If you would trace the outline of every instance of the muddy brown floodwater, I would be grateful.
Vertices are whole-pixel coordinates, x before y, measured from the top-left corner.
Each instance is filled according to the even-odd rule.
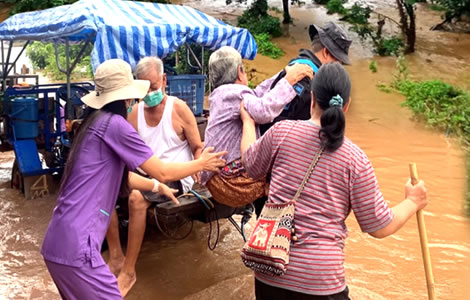
[[[355,41],[350,53],[354,64],[347,67],[352,79],[353,89],[351,108],[347,114],[347,135],[365,151],[373,163],[383,194],[391,206],[403,199],[409,161],[417,163],[420,177],[426,181],[430,203],[424,211],[438,299],[469,299],[470,291],[470,221],[464,217],[463,207],[465,187],[464,153],[455,141],[415,120],[407,109],[399,105],[405,98],[395,93],[389,94],[378,91],[376,84],[390,81],[395,69],[395,61],[391,58],[377,58],[378,73],[371,73],[368,67],[372,54],[368,48]],[[239,255],[243,242],[239,233],[224,219],[220,224],[220,240],[215,252],[207,248],[208,225],[196,223],[191,235],[181,242],[164,238],[154,227],[148,230],[137,265],[137,283],[126,299],[253,299],[253,275],[242,265]],[[10,171],[14,155],[10,152],[0,154],[0,299],[59,299],[58,295],[39,253],[41,242],[52,212],[55,200],[54,196],[32,201],[25,201],[19,192],[9,188]],[[412,219],[394,236],[379,241],[361,232],[352,215],[347,222],[350,232],[346,244],[346,271],[352,299],[427,299],[425,278],[416,220]],[[470,35],[431,32],[426,29],[439,21],[439,15],[420,6],[418,10],[418,34],[417,53],[407,57],[412,75],[417,78],[439,78],[464,87],[470,88]],[[299,8],[290,8],[296,24],[286,27],[288,34],[275,40],[287,54],[280,59],[274,60],[259,55],[253,62],[245,62],[249,69],[257,69],[253,81],[257,82],[280,71],[300,47],[308,47],[307,26],[313,22],[323,24],[336,17],[325,15],[325,9],[309,4]],[[204,1],[187,3],[219,17],[233,18],[240,10],[225,7],[224,1]],[[394,12],[386,2],[369,1],[383,12],[393,16]]]

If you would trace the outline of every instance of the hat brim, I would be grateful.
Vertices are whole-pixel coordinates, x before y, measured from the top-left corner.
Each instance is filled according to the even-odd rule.
[[[131,99],[140,99],[144,97],[147,93],[151,83],[147,80],[133,80],[131,84],[121,88],[108,92],[103,92],[98,95],[95,90],[86,95],[80,99],[87,105],[95,109],[100,109],[107,104],[115,101]]]
[[[334,57],[342,63],[346,65],[350,65],[350,61],[347,53],[346,53],[340,48],[335,43],[322,28],[316,25],[310,25],[309,30],[309,34],[312,41],[316,35],[320,35],[319,36],[321,42],[331,54]]]

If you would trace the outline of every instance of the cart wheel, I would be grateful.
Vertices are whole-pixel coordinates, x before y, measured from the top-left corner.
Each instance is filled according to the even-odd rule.
[[[18,163],[16,159],[15,160],[12,168],[11,181],[11,188],[19,189],[24,195],[24,178],[19,169]]]

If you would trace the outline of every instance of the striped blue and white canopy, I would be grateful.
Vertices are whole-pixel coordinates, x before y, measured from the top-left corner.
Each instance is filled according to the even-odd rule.
[[[83,41],[90,37],[94,44],[94,48],[92,52],[92,64],[94,69],[103,61],[113,58],[120,58],[130,63],[132,67],[144,56],[156,56],[163,58],[170,54],[186,42],[195,43],[214,50],[226,45],[231,46],[238,50],[243,58],[252,59],[256,56],[257,46],[254,39],[248,30],[231,26],[190,7],[178,5],[168,5],[152,3],[115,0],[81,0],[70,5],[66,5],[40,11],[17,14],[0,23],[0,40],[23,40],[54,41],[63,42],[67,39],[73,42],[78,41]]]

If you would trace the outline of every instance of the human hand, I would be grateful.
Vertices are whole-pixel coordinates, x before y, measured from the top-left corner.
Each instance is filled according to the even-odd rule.
[[[176,189],[170,188],[166,185],[162,183],[159,183],[158,189],[158,193],[167,197],[171,199],[175,204],[179,205],[180,203],[174,195],[174,194],[178,193],[178,190]]]
[[[217,172],[217,174],[220,170],[218,169],[226,165],[226,160],[219,158],[227,154],[227,151],[223,151],[215,153],[213,153],[214,147],[209,147],[204,149],[200,156],[198,160],[202,163],[202,169],[206,171]]]
[[[242,101],[240,105],[240,117],[243,123],[248,122],[256,123],[254,121],[244,107],[244,102]]]
[[[309,77],[311,80],[313,77],[313,71],[311,67],[305,64],[301,64],[297,63],[293,65],[285,67],[286,75],[285,77],[288,82],[292,85],[293,85],[304,78],[305,77]]]
[[[405,188],[405,198],[410,200],[416,205],[417,209],[416,208],[417,211],[424,208],[428,203],[427,196],[427,191],[424,184],[424,181],[420,180],[416,185],[412,185],[411,183],[411,179],[406,183]]]
[[[201,174],[202,173],[198,172],[192,175],[191,176],[195,182],[200,184],[201,182],[201,178],[200,180]]]

